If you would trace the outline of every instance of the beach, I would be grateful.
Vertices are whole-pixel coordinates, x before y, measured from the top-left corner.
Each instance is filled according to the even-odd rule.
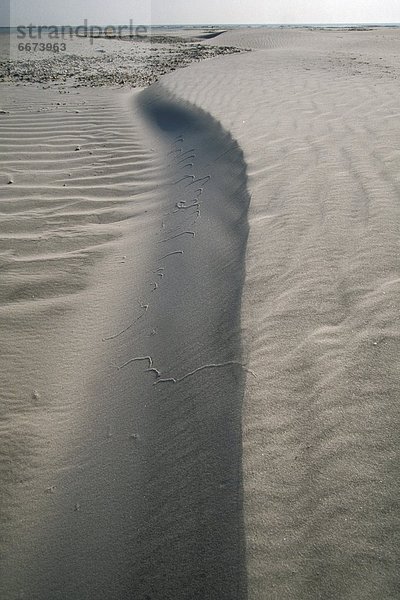
[[[69,39],[65,56],[13,52],[9,72],[1,66],[0,275],[1,384],[0,597],[9,600],[131,599],[290,600],[399,598],[399,348],[400,130],[398,49],[400,29],[385,27],[349,28],[244,28],[174,32],[152,43],[113,39]]]

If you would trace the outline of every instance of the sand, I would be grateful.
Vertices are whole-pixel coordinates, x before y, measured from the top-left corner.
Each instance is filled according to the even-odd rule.
[[[13,32],[9,35],[0,33],[0,82],[12,82],[22,85],[29,83],[51,85],[61,90],[72,87],[100,87],[131,88],[146,87],[157,81],[161,76],[188,65],[194,62],[221,55],[244,52],[248,50],[242,47],[199,43],[203,40],[192,35],[166,35],[157,30],[150,30],[145,34],[133,37],[121,36],[117,38],[85,36],[75,36],[59,32],[57,39],[44,32],[39,33],[34,30],[30,39],[25,28],[22,34]]]
[[[146,90],[88,88],[3,84],[0,128],[7,153],[1,169],[1,387],[1,504],[2,516],[0,597],[7,599],[241,599],[399,599],[399,362],[399,177],[398,29],[359,30],[231,30],[201,42],[253,49],[249,52],[206,60],[170,74]]]

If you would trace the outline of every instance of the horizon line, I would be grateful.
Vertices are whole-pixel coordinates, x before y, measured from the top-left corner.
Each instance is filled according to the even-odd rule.
[[[197,26],[201,27],[206,26],[221,26],[219,25],[229,26],[234,25],[235,27],[239,26],[270,25],[393,25],[400,24],[400,21],[308,21],[300,22],[296,21],[283,23],[282,21],[272,22],[266,22],[230,23],[221,21],[213,23],[204,21],[193,23],[133,23],[136,25],[146,25],[156,27],[175,27]],[[102,25],[103,27],[110,26],[126,25],[126,22],[116,23],[95,23],[98,25]],[[53,25],[73,25],[70,23],[52,23],[50,24],[41,24],[42,27],[50,27]],[[0,27],[11,29],[19,25],[0,25]],[[90,20],[84,17],[83,22],[78,25],[84,25],[84,23]],[[73,26],[77,25],[79,23],[74,23]],[[129,22],[134,22],[131,18]]]
[[[255,22],[241,23],[215,22],[179,23],[134,23],[133,26],[162,27],[227,27],[270,26],[331,26],[335,25],[340,26],[369,25],[384,25],[400,25],[400,22],[390,21],[383,22],[373,21],[360,21],[342,22],[338,21],[320,22],[314,22]],[[73,23],[45,23],[37,24],[30,23],[26,25],[20,23],[15,25],[0,25],[1,29],[14,29],[20,26],[23,27],[58,27],[62,26],[67,27],[85,27],[85,23]],[[126,23],[97,23],[91,24],[103,27],[111,27],[127,25]],[[84,21],[89,22],[85,18]]]

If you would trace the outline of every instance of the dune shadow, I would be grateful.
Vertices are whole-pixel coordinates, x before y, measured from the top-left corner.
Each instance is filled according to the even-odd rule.
[[[240,312],[248,231],[247,214],[249,202],[246,165],[240,147],[213,117],[196,107],[179,101],[158,84],[141,94],[140,102],[143,113],[157,136],[170,145],[168,184],[161,192],[172,209],[165,219],[165,237],[172,234],[178,235],[155,252],[155,263],[165,275],[152,299],[152,328],[158,334],[151,338],[148,349],[158,367],[169,376],[181,376],[207,364],[222,365],[204,369],[176,384],[168,382],[152,387],[153,399],[146,416],[149,435],[146,458],[146,508],[143,520],[141,556],[134,569],[138,598],[164,599],[245,600],[246,594],[245,542],[243,518],[242,477],[242,403],[246,375],[240,333]],[[184,156],[191,156],[189,169],[182,170]],[[179,236],[179,232],[193,230],[193,235]],[[169,252],[181,252],[163,259],[159,257]],[[176,210],[177,205],[190,210]]]

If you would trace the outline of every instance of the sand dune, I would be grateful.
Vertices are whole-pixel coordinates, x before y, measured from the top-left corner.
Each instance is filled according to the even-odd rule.
[[[397,253],[399,234],[398,69],[394,54],[399,32],[383,32],[342,32],[348,46],[331,49],[332,32],[311,32],[305,50],[260,51],[195,67],[165,79],[163,83],[177,94],[206,109],[230,129],[243,149],[248,166],[251,200],[249,240],[243,310],[244,339],[257,380],[247,380],[244,419],[244,482],[249,598],[398,598],[399,531],[397,524],[398,455],[399,331],[396,314],[399,301],[399,275]],[[256,32],[254,46],[261,46]],[[252,34],[245,33],[247,44]]]
[[[297,44],[301,44],[303,50],[311,40],[312,33],[304,29],[281,29],[249,28],[247,29],[241,29],[229,30],[207,40],[210,45],[214,45],[225,44],[243,48],[260,49],[269,49],[289,47],[294,48]]]
[[[13,238],[13,252],[4,254],[5,297],[2,304],[9,361],[5,364],[3,398],[15,397],[3,427],[12,464],[6,463],[2,477],[9,483],[2,493],[7,533],[2,581],[4,597],[56,598],[89,596],[99,598],[191,597],[230,598],[244,595],[245,575],[241,485],[241,405],[246,367],[242,357],[239,320],[247,229],[246,217],[248,202],[245,165],[239,147],[210,116],[176,99],[157,85],[138,99],[125,95],[85,94],[84,118],[55,107],[50,93],[46,112],[38,117],[25,138],[38,134],[37,144],[17,153],[18,140],[9,139],[11,149],[3,179],[12,178],[4,205],[3,226],[7,231],[5,249]],[[10,112],[2,127],[9,132],[21,117]]]
[[[398,262],[400,174],[397,30],[348,31],[260,30],[229,31],[203,42],[252,48],[251,52],[206,61],[172,73],[144,92],[80,89],[64,95],[55,90],[7,86],[0,127],[6,150],[1,172],[0,251],[0,318],[3,347],[0,394],[3,407],[1,481],[2,524],[0,596],[6,600],[76,598],[307,600],[321,598],[364,599],[399,598],[398,458],[399,452],[399,269]]]
[[[74,93],[65,105],[58,91],[44,90],[10,88],[7,111],[0,124],[8,146],[2,175],[1,228],[1,257],[2,295],[0,312],[3,350],[1,377],[1,398],[4,407],[1,436],[3,441],[1,502],[3,531],[2,544],[1,597],[10,598],[78,597],[96,587],[92,570],[84,578],[85,564],[92,554],[99,587],[108,576],[105,567],[110,560],[115,570],[119,555],[111,549],[120,545],[118,528],[112,517],[119,501],[119,518],[126,518],[133,486],[124,476],[125,496],[113,481],[118,477],[118,462],[126,470],[136,450],[127,432],[121,434],[122,458],[118,460],[108,436],[111,427],[116,429],[114,410],[131,434],[137,427],[124,411],[125,395],[112,394],[117,362],[101,338],[136,315],[140,307],[136,300],[129,303],[133,289],[140,284],[147,231],[154,224],[155,189],[161,183],[160,162],[152,148],[145,142],[133,114],[131,94],[115,95],[110,91]],[[85,544],[95,525],[102,521],[111,523],[102,540],[93,535],[91,543]],[[139,242],[138,248],[129,247],[130,236]],[[82,504],[82,512],[73,509]],[[125,176],[121,179],[117,166]]]

